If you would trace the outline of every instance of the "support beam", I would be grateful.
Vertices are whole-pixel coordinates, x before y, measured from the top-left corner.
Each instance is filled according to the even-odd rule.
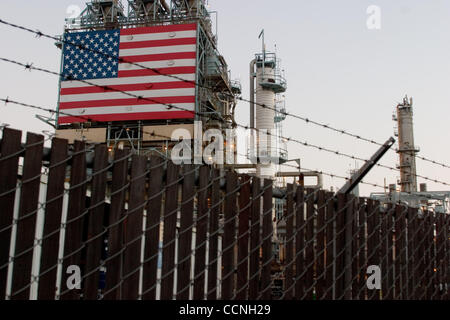
[[[371,158],[371,159],[366,162],[347,182],[338,192],[339,193],[349,194],[360,182],[370,171],[376,164],[392,146],[395,142],[395,139],[392,137],[390,137]]]

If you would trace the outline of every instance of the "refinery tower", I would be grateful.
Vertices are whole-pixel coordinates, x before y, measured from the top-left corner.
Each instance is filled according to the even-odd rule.
[[[71,140],[82,140],[92,143],[105,143],[112,151],[115,147],[130,148],[141,155],[160,154],[167,156],[174,143],[169,139],[178,128],[194,137],[194,121],[201,121],[203,131],[213,128],[221,130],[234,129],[234,111],[241,88],[239,83],[231,80],[226,61],[218,52],[216,31],[213,27],[213,15],[207,11],[205,0],[128,0],[127,13],[121,1],[115,0],[94,0],[86,5],[85,9],[78,18],[66,20],[64,36],[58,45],[62,50],[61,77],[56,128],[57,136]]]
[[[257,54],[250,64],[250,120],[251,134],[249,146],[249,159],[256,164],[256,176],[267,179],[275,179],[277,169],[279,169],[279,165],[287,161],[287,152],[286,141],[282,141],[282,123],[286,117],[285,102],[283,94],[287,88],[287,84],[283,72],[280,67],[280,61],[277,57],[276,53],[266,51],[266,46],[264,40],[264,29],[259,36],[262,37],[262,52]]]

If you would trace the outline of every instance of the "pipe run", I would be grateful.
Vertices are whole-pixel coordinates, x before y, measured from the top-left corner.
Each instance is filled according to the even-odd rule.
[[[323,186],[323,175],[316,171],[299,172],[292,171],[294,172],[277,172],[275,176],[278,177],[298,177],[301,175],[304,177],[316,177],[317,179],[317,184],[315,185],[309,186],[305,186],[305,188],[322,188]]]

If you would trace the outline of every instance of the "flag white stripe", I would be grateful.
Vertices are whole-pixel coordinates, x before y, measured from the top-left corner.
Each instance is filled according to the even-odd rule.
[[[192,45],[185,45],[167,46],[157,47],[145,48],[123,49],[119,49],[119,57],[126,59],[127,56],[145,55],[154,54],[176,53],[183,52],[196,52],[196,44]]]
[[[141,105],[133,106],[124,106],[102,107],[79,108],[73,109],[63,109],[59,111],[63,112],[60,117],[69,116],[80,116],[97,115],[118,114],[122,114],[149,112],[157,112],[180,111],[195,111],[195,103],[180,103],[178,104],[170,104],[176,107],[169,109],[166,105],[160,104]]]
[[[61,81],[61,88],[73,88],[90,87],[95,85],[102,86],[107,86],[127,84],[157,83],[164,82],[180,82],[184,80],[187,81],[195,81],[195,74],[178,74],[180,75],[167,76],[161,75],[155,76],[133,77],[116,78],[96,79],[86,80],[86,82],[92,83],[92,85],[79,81]]]
[[[135,64],[125,63],[121,63],[119,66],[119,71],[136,70],[140,70],[148,68],[158,68],[181,67],[195,67],[196,63],[196,59],[178,59],[174,60],[167,60],[157,61],[143,62],[139,62]]]
[[[160,40],[175,39],[188,38],[192,38],[196,37],[196,30],[190,30],[188,31],[180,31],[174,32],[156,33],[140,34],[132,35],[121,35],[120,38],[121,43],[134,42],[145,41]]]
[[[127,99],[133,99],[133,95],[134,96],[141,96],[145,98],[155,98],[168,97],[191,96],[195,96],[195,88],[183,88],[179,89],[170,89],[156,90],[136,91],[116,92],[109,92],[95,93],[83,94],[65,95],[61,95],[60,102],[74,102],[81,101],[79,102],[102,100]],[[133,94],[132,96],[125,94],[127,93]]]

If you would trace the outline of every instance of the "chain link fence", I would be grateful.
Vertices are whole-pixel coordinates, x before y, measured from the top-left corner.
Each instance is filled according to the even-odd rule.
[[[328,300],[351,299],[367,300],[372,299],[448,299],[450,278],[450,216],[446,214],[418,210],[402,204],[384,205],[377,201],[289,184],[281,193],[270,181],[208,166],[186,165],[179,166],[168,160],[154,156],[146,157],[133,154],[128,150],[117,149],[110,152],[104,145],[90,145],[77,141],[72,146],[65,140],[53,138],[51,149],[44,148],[44,136],[28,133],[25,144],[21,144],[22,132],[4,127],[0,147],[0,298],[5,299],[106,299],[217,300],[324,299]],[[282,214],[275,214],[274,197],[282,203]]]

